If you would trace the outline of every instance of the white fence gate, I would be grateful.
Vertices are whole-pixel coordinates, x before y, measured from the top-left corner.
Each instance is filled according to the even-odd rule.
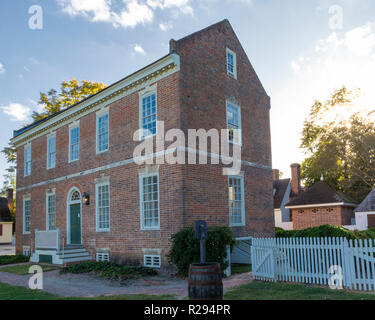
[[[253,275],[254,279],[270,281],[297,282],[324,285],[329,285],[331,280],[336,275],[336,279],[341,276],[343,287],[353,290],[368,291],[375,291],[375,248],[372,240],[363,240],[355,241],[342,238],[273,238],[271,239],[253,239],[252,246],[252,253]]]

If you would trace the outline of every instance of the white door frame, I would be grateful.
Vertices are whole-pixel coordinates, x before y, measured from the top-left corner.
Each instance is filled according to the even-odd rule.
[[[82,244],[82,217],[82,198],[80,190],[76,187],[72,187],[68,193],[67,202],[67,208],[66,213],[67,217],[66,222],[67,220],[67,237],[66,242],[69,246],[71,243],[71,233],[70,214],[70,207],[71,205],[80,204],[80,216],[81,236],[81,246]],[[72,200],[72,195],[76,190],[79,194],[79,199],[77,200]]]

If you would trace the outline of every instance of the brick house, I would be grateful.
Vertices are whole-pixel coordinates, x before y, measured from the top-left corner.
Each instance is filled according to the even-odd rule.
[[[353,210],[358,205],[351,203],[344,194],[337,192],[333,189],[324,181],[320,181],[286,204],[285,208],[289,209],[291,212],[294,230],[300,230],[312,227],[316,227],[322,225],[327,225],[342,226],[351,225],[354,214]]]
[[[291,165],[291,178],[285,179],[280,179],[280,172],[277,168],[273,170],[273,184],[274,206],[275,226],[281,228],[285,230],[292,230],[293,228],[292,216],[290,210],[285,207],[289,202],[300,194],[303,190],[301,184],[300,164],[295,163]]]
[[[92,96],[50,117],[15,132],[12,141],[17,149],[17,208],[16,253],[33,252],[32,260],[62,263],[92,259],[141,264],[152,267],[168,267],[166,255],[169,251],[171,236],[184,227],[193,225],[195,220],[206,220],[209,225],[231,225],[236,236],[274,236],[272,196],[272,175],[269,110],[270,100],[227,19],[177,41],[170,40],[170,53],[160,59]],[[133,155],[134,150],[140,142],[132,139],[137,129],[149,129],[152,137],[156,132],[156,120],[164,121],[165,131],[176,127],[186,133],[190,129],[220,129],[236,128],[242,131],[242,171],[236,176],[223,176],[222,164],[156,164],[161,150],[153,153],[154,164],[137,165]],[[208,152],[209,159],[217,155]],[[232,135],[230,145],[236,143]]]

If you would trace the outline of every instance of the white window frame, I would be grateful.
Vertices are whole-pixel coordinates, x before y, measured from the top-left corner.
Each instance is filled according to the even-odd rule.
[[[30,246],[23,246],[23,248],[22,252],[24,256],[29,257],[31,256],[31,253]]]
[[[96,261],[99,262],[110,262],[110,257],[109,253],[105,253],[97,252],[96,255]]]
[[[23,230],[23,234],[26,235],[31,234],[31,196],[24,196],[23,199]],[[27,232],[25,227],[26,225],[25,205],[26,201],[29,201],[30,203],[30,213],[29,228],[30,230],[28,231]]]
[[[79,161],[80,155],[80,125],[79,121],[75,123],[74,123],[69,126],[69,163]],[[72,159],[72,130],[77,129],[78,127],[78,158],[76,159]]]
[[[53,133],[47,136],[47,170],[54,169],[56,166],[56,156],[57,152],[56,145],[56,133]],[[50,159],[50,140],[53,140],[51,139],[55,139],[55,160],[53,164],[51,164]]]
[[[31,176],[32,162],[32,152],[31,143],[29,143],[25,145],[24,150],[24,177],[26,177]],[[28,164],[27,158],[26,156],[29,149],[30,151],[30,158],[29,165],[30,163],[29,170],[29,171],[27,170],[28,166],[27,164]]]
[[[53,231],[57,229],[56,222],[56,192],[55,190],[51,190],[46,193],[46,231]],[[50,229],[49,220],[49,214],[50,216],[49,207],[49,198],[50,196],[54,196],[55,198],[55,214],[54,212],[55,218],[55,227],[54,229]]]
[[[139,185],[140,205],[140,214],[141,230],[160,230],[160,183],[159,174],[157,171],[156,173],[144,174],[139,175]],[[144,224],[144,219],[143,212],[144,214],[143,205],[143,179],[146,178],[151,177],[155,177],[153,176],[157,176],[158,184],[158,224],[157,226],[149,227],[145,227]]]
[[[110,124],[109,107],[105,107],[105,108],[101,110],[96,113],[96,154],[101,154],[109,151],[110,129]],[[107,115],[108,115],[108,145],[107,149],[99,151],[99,119]]]
[[[110,183],[108,182],[103,182],[101,183],[97,183],[95,187],[96,208],[96,232],[110,232],[110,223],[111,213],[110,215],[111,210],[110,191]],[[99,205],[98,207],[99,201],[99,187],[103,187],[104,186],[108,186],[108,192],[109,210],[108,215],[109,227],[107,228],[99,228],[99,211],[98,213]]]
[[[161,255],[144,255],[144,267],[151,268],[156,268],[160,269],[161,267]],[[147,263],[147,259],[150,258],[151,260],[151,264],[148,265]],[[159,264],[155,264],[155,260],[157,259],[159,260]]]
[[[228,48],[226,50],[226,60],[227,74],[235,79],[237,79],[237,57],[236,53]],[[233,74],[230,70],[229,72],[228,54],[231,54],[233,57]]]
[[[234,176],[228,176],[228,205],[229,223],[230,227],[242,227],[246,226],[246,222],[245,205],[245,199],[244,180],[244,176],[242,175],[236,175]],[[231,202],[230,195],[230,179],[238,179],[240,180],[241,194],[242,203],[241,204],[241,223],[232,223],[231,220],[230,213],[231,211],[229,205],[230,207],[230,200]]]
[[[153,85],[152,87],[144,89],[144,90],[139,93],[139,121],[140,135],[139,140],[143,140],[147,138],[153,137],[157,135],[157,131],[158,111],[158,102],[157,89],[157,85]],[[156,117],[156,130],[155,134],[149,135],[145,135],[143,125],[143,99],[155,94],[156,109],[155,113]]]
[[[241,146],[242,146],[242,124],[241,107],[238,105],[230,101],[226,100],[226,116],[227,130],[227,134],[228,142],[231,144],[235,144]],[[236,142],[235,140],[231,141],[229,139],[229,127],[228,110],[228,106],[230,105],[232,107],[237,109],[238,113],[239,129],[238,127],[239,133],[238,140],[240,141]]]

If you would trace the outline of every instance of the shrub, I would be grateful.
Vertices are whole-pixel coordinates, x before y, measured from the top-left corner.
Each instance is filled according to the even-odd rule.
[[[30,258],[22,255],[16,255],[12,256],[0,256],[0,265],[7,265],[12,264],[29,262]]]
[[[81,274],[86,273],[95,273],[104,278],[118,280],[124,280],[136,278],[144,276],[148,276],[157,275],[157,271],[153,269],[144,267],[125,266],[121,265],[111,262],[99,262],[92,261],[88,262],[85,262],[68,266],[61,269],[60,273],[64,274],[65,273]]]
[[[342,227],[336,226],[327,225],[323,225],[318,227],[314,227],[302,230],[295,230],[287,231],[276,227],[276,238],[307,237],[318,237],[316,238],[325,237],[341,237],[354,240],[357,239],[375,239],[375,230],[373,229],[368,230],[364,231],[351,231]]]
[[[200,241],[195,238],[195,231],[192,227],[184,229],[172,236],[172,247],[169,256],[169,262],[175,264],[180,275],[184,276],[188,276],[189,266],[192,263],[196,263],[200,261]],[[208,227],[208,237],[206,240],[206,253],[208,262],[219,262],[221,266],[221,270],[224,271],[228,266],[228,262],[226,261],[227,255],[227,251],[226,249],[229,244],[232,250],[235,243],[235,239],[232,230],[227,227]]]

